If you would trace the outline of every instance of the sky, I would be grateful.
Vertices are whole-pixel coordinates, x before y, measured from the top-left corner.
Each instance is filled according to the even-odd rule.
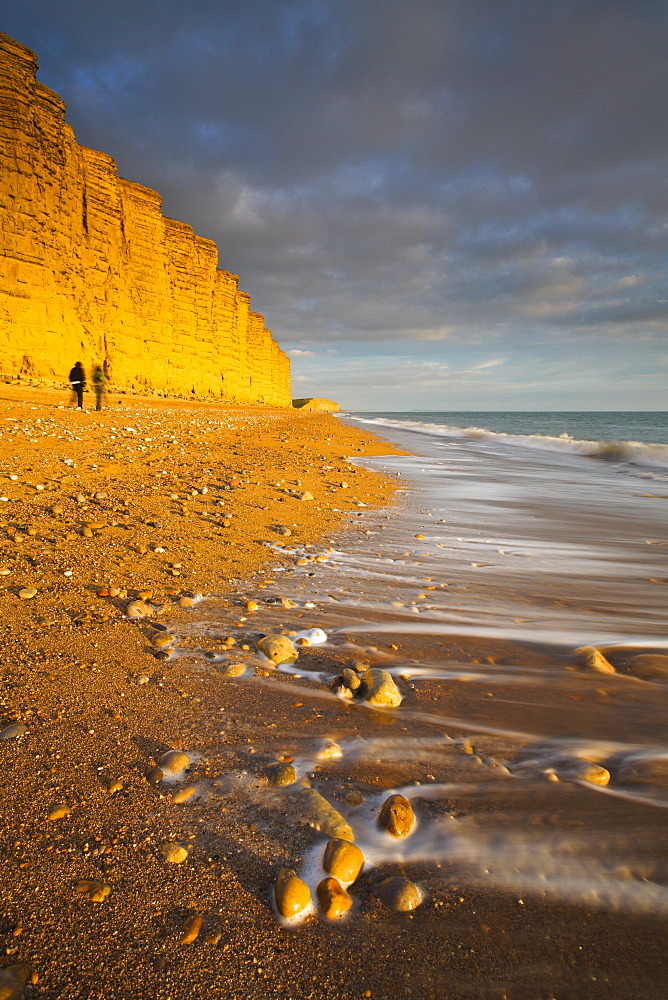
[[[668,409],[667,206],[668,0],[161,0],[0,0],[0,29],[38,53],[39,79],[63,97],[78,142],[112,155],[120,175],[159,191],[165,213],[218,243],[219,267],[234,272],[292,363],[294,396],[324,396],[354,410],[585,410]]]

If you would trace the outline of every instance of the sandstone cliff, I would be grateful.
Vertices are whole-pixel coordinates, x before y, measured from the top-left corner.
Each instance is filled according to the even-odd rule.
[[[339,412],[340,406],[338,403],[325,398],[314,397],[308,398],[294,399],[292,402],[293,407],[296,408],[312,411]]]
[[[251,311],[249,295],[239,290],[237,276],[217,268],[217,250],[214,242],[197,236],[189,226],[162,216],[160,196],[154,191],[119,177],[111,156],[79,146],[65,119],[65,106],[61,98],[36,80],[37,60],[34,53],[5,35],[0,35],[0,373],[62,384],[75,361],[80,359],[88,372],[94,363],[104,363],[114,388],[172,395],[207,396],[223,400],[291,406],[289,359],[274,341],[260,314]]]

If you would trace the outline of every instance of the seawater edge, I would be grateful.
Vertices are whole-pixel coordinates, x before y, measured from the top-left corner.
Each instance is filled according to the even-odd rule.
[[[497,928],[508,925],[508,905],[521,906],[526,917],[512,942],[518,953],[529,955],[537,944],[530,926],[545,905],[543,932],[568,949],[562,922],[592,931],[603,963],[595,980],[619,983],[635,968],[626,944],[631,929],[644,925],[655,947],[665,926],[666,898],[662,827],[666,803],[661,768],[665,689],[622,672],[642,649],[661,658],[666,646],[659,631],[638,637],[634,613],[608,653],[620,667],[615,678],[583,670],[572,645],[600,632],[600,622],[579,623],[568,634],[561,621],[543,622],[544,608],[503,637],[473,606],[450,608],[449,624],[438,629],[440,577],[425,577],[429,560],[419,558],[422,549],[444,543],[425,527],[436,512],[434,498],[416,492],[407,505],[352,515],[360,530],[338,537],[340,546],[329,552],[283,543],[299,569],[278,588],[292,599],[292,606],[277,608],[271,590],[261,611],[240,623],[234,638],[247,641],[247,652],[210,644],[216,629],[216,610],[199,622],[192,649],[206,671],[206,652],[222,670],[230,659],[257,662],[252,640],[256,629],[298,628],[305,617],[331,631],[331,643],[301,652],[299,662],[285,667],[286,678],[252,677],[244,687],[262,699],[269,725],[260,738],[250,724],[251,742],[236,780],[257,812],[263,814],[268,838],[283,846],[292,834],[281,820],[287,815],[304,822],[298,789],[266,789],[260,780],[268,760],[291,758],[299,779],[311,781],[349,820],[368,860],[367,877],[352,889],[357,899],[351,929],[368,935],[370,913],[389,919],[377,897],[383,875],[402,874],[416,878],[429,905],[417,912],[412,930],[417,954],[427,932],[453,960],[452,935],[461,933],[463,924],[438,922],[433,913],[473,899]],[[407,696],[399,711],[378,713],[334,699],[327,688],[333,674],[354,660],[384,666],[395,674]],[[419,824],[408,841],[390,844],[375,829],[383,797],[396,788],[415,803]],[[503,969],[511,991],[540,988],[519,969],[510,970],[493,943],[483,940],[481,961]],[[541,982],[588,990],[575,967],[571,978],[556,952],[543,963]],[[309,881],[317,880],[317,843],[303,859],[304,846],[290,862]],[[420,995],[438,996],[438,980],[452,968],[446,961],[436,970],[421,970]],[[324,762],[318,755],[325,741],[334,739],[341,754]],[[601,933],[614,942],[615,960],[603,955]],[[471,584],[449,578],[446,586],[462,594]],[[453,996],[475,988],[471,979],[457,982]],[[477,615],[478,628],[458,624],[465,613]],[[585,597],[591,607],[591,593],[571,594],[573,608]],[[318,930],[304,926],[299,931],[312,941]],[[653,984],[641,975],[642,988],[652,995]],[[400,537],[390,519],[402,517]],[[427,459],[415,457],[406,462],[428,465]],[[294,703],[282,701],[291,686]],[[489,567],[477,562],[467,572]]]

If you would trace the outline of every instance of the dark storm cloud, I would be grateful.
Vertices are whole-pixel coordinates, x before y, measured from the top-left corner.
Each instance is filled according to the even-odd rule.
[[[304,350],[376,350],[379,341],[392,345],[387,377],[402,353],[432,351],[431,363],[461,352],[462,362],[446,369],[501,374],[496,361],[532,349],[535,363],[547,370],[559,343],[571,353],[575,336],[583,357],[604,337],[652,341],[656,350],[635,356],[654,371],[665,348],[666,129],[668,5],[662,0],[447,0],[283,0],[159,2],[152,0],[22,0],[20,4],[0,2],[1,28],[39,53],[41,79],[64,97],[78,140],[114,155],[121,174],[160,190],[166,213],[189,223],[218,243],[221,266],[236,271],[281,343]],[[312,362],[298,353],[294,370]]]

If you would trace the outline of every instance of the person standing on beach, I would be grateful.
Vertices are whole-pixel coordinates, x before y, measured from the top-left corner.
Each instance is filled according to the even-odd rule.
[[[79,360],[69,373],[69,380],[73,391],[76,395],[77,404],[77,408],[83,409],[83,394],[85,386],[85,373],[82,365]]]
[[[102,366],[98,364],[93,370],[92,379],[96,397],[96,410],[99,411],[102,409],[102,399],[105,394],[107,385],[107,379]]]

